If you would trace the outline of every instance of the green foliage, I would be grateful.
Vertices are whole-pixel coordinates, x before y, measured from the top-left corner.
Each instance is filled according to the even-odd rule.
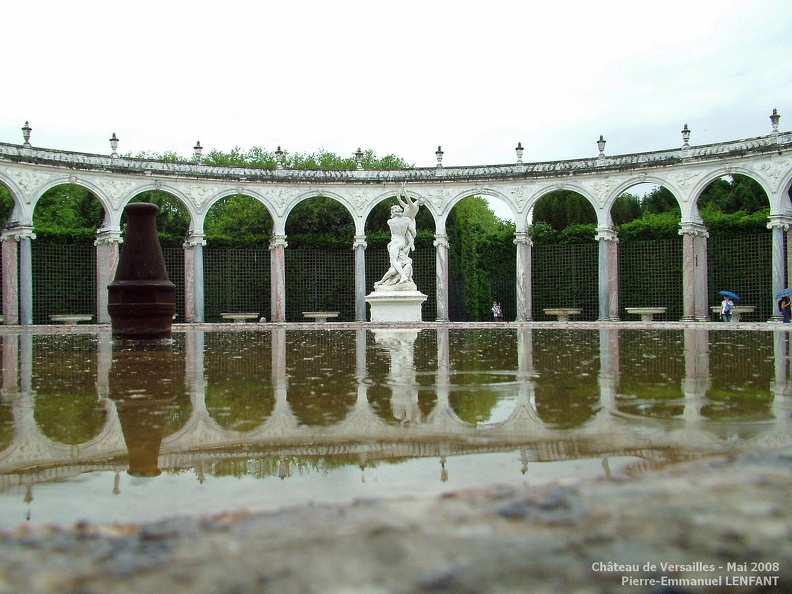
[[[563,244],[572,244],[592,242],[596,242],[596,224],[573,224],[562,230],[558,235],[558,243]]]
[[[679,215],[680,211],[679,205],[676,199],[672,193],[664,187],[658,186],[643,197],[642,204],[643,213],[656,214],[671,212]]]
[[[769,211],[769,201],[766,194],[759,184],[751,178],[740,175],[734,175],[727,178],[720,178],[711,183],[702,193],[698,200],[698,206],[703,215],[703,211],[714,212],[719,212],[727,214],[736,214],[740,212],[751,214],[761,211]]]
[[[8,190],[4,185],[0,184],[0,222],[4,223],[8,221],[13,212],[14,204],[13,198]]]
[[[554,229],[550,224],[542,221],[539,221],[530,226],[530,230],[532,241],[534,245],[544,245],[557,244],[559,232]]]
[[[555,230],[560,231],[571,225],[597,223],[596,213],[593,207],[585,197],[575,192],[566,190],[557,190],[541,198],[533,208],[533,222],[544,222],[550,225]]]
[[[640,199],[635,195],[628,193],[624,193],[616,199],[611,209],[611,216],[615,225],[620,225],[633,220],[640,218],[642,214],[642,209]]]
[[[618,236],[620,241],[652,240],[663,239],[669,239],[678,236],[679,226],[679,214],[673,211],[659,213],[645,213],[642,218],[633,220],[617,227]]]
[[[702,217],[711,236],[722,235],[735,235],[765,233],[769,232],[767,228],[767,224],[769,212],[769,207],[757,211],[749,214],[744,211],[738,211],[731,214],[727,214],[711,207],[701,212]]]
[[[207,213],[205,220],[204,229],[208,244],[215,248],[223,246],[228,247],[267,247],[272,231],[272,218],[264,205],[252,197],[237,194],[223,198],[212,206]]]
[[[38,233],[38,228],[57,229],[89,229],[93,231],[101,227],[104,217],[104,210],[101,204],[90,191],[80,186],[68,184],[63,184],[47,190],[39,199],[36,205],[33,216],[33,223]]]

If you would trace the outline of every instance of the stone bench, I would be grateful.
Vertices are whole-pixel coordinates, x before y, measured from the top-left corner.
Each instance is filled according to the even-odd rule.
[[[235,323],[243,323],[248,320],[252,320],[255,321],[259,319],[258,313],[250,312],[243,312],[241,313],[222,313],[220,314],[223,319],[231,320]],[[262,322],[264,319],[262,317]]]
[[[569,317],[574,315],[578,315],[582,312],[582,308],[548,308],[543,310],[546,315],[557,316],[559,322],[565,322],[569,321]]]
[[[653,321],[653,315],[666,314],[667,308],[665,307],[628,307],[624,309],[629,313],[632,314],[640,315],[642,321],[649,322]]]
[[[740,322],[740,316],[743,314],[753,313],[755,310],[755,306],[734,306],[732,310],[732,322]],[[711,310],[720,320],[721,305],[711,306]]]
[[[316,323],[322,323],[326,322],[328,318],[335,318],[339,316],[339,312],[302,312],[303,316],[307,318],[313,318]]]
[[[49,317],[52,322],[57,322],[62,323],[68,325],[73,325],[78,323],[82,321],[87,323],[93,319],[93,315],[87,314],[58,314],[56,315],[50,315]]]

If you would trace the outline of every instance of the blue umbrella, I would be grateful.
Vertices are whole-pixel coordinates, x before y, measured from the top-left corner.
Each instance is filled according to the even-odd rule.
[[[780,298],[792,296],[792,288],[786,288],[776,294],[775,298],[778,299],[782,299]]]
[[[729,291],[720,291],[719,294],[722,295],[727,296],[735,300],[740,300],[740,299],[739,295]]]

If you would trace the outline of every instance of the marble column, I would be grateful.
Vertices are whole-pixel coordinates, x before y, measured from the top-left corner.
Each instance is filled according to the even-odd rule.
[[[269,245],[271,260],[271,320],[274,322],[285,322],[286,315],[285,310],[285,249],[288,245],[285,235],[275,234],[272,238]]]
[[[792,226],[787,224],[785,228],[786,234],[785,252],[786,254],[786,268],[785,287],[792,287],[792,250],[788,249],[791,244],[792,246]]]
[[[683,239],[683,321],[708,321],[710,318],[708,310],[707,257],[707,239],[709,235],[704,224],[691,222],[686,222],[681,224],[679,232]]]
[[[449,244],[447,235],[437,233],[433,244],[436,249],[436,281],[437,321],[449,321],[449,291],[448,268],[448,260]]]
[[[111,322],[108,307],[108,285],[113,281],[118,263],[120,252],[120,245],[122,241],[120,230],[99,229],[96,234],[94,244],[96,248],[96,321],[102,324]]]
[[[598,228],[596,238],[598,242],[598,278],[599,300],[599,321],[619,320],[618,303],[618,236],[614,228],[608,227]]]
[[[32,250],[31,241],[36,238],[32,226],[18,226],[2,230],[3,254],[3,312],[5,324],[14,324],[31,325],[33,312],[32,287]]]
[[[3,304],[2,308],[3,318],[3,323],[9,325],[17,325],[19,321],[19,305],[18,236],[13,229],[1,231],[0,240],[2,244],[2,290]]]
[[[185,321],[189,323],[201,323],[205,321],[205,316],[203,248],[207,244],[202,233],[190,232],[183,243],[184,253],[185,305]]]
[[[514,243],[517,245],[516,264],[516,321],[521,322],[532,321],[532,298],[531,277],[532,265],[531,254],[532,243],[529,231],[519,231],[515,233]]]
[[[771,280],[772,278],[772,305],[771,310],[773,313],[769,321],[774,322],[781,322],[782,316],[778,310],[774,296],[780,291],[788,286],[787,281],[787,275],[790,270],[786,267],[788,255],[785,240],[790,232],[791,222],[787,217],[775,215],[770,215],[770,221],[766,226],[771,230],[772,236],[772,257],[771,261],[772,271]]]
[[[355,256],[355,321],[362,322],[367,321],[366,304],[365,298],[366,294],[366,275],[365,252],[367,245],[365,239],[365,235],[356,235],[354,238],[353,248]]]

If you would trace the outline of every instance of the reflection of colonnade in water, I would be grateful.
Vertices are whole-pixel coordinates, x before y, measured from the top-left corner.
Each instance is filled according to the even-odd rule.
[[[273,409],[264,422],[247,432],[224,428],[212,417],[206,403],[207,387],[204,331],[185,332],[184,383],[191,401],[191,415],[179,429],[146,445],[154,459],[146,471],[155,473],[161,468],[199,468],[204,460],[259,455],[295,456],[304,455],[358,455],[362,461],[370,457],[385,458],[437,456],[467,451],[493,451],[517,447],[531,450],[533,459],[548,460],[631,451],[638,455],[654,449],[686,446],[702,451],[722,447],[725,440],[704,427],[701,409],[710,388],[709,332],[697,329],[684,329],[684,411],[666,424],[622,412],[617,405],[620,375],[620,330],[613,328],[599,328],[599,409],[579,427],[559,429],[544,421],[537,410],[534,329],[524,327],[505,332],[516,333],[517,361],[511,368],[515,375],[513,406],[506,419],[486,424],[474,424],[461,420],[451,403],[454,389],[448,326],[425,332],[436,332],[437,362],[434,405],[427,415],[420,414],[413,350],[418,330],[375,330],[375,344],[390,357],[388,383],[393,420],[378,415],[369,399],[370,382],[367,361],[367,332],[364,328],[354,332],[356,397],[343,420],[328,426],[306,425],[293,413],[289,395],[286,329],[270,329]],[[33,337],[29,335],[3,335],[3,398],[11,407],[15,437],[0,453],[0,488],[19,483],[14,473],[37,474],[44,481],[94,468],[107,468],[107,461],[129,460],[132,449],[123,427],[124,400],[118,391],[138,389],[134,385],[125,387],[118,377],[123,360],[114,349],[110,333],[98,334],[96,393],[107,414],[102,430],[89,441],[75,445],[56,442],[42,432],[34,417],[36,396],[33,389]],[[788,439],[792,392],[789,376],[789,337],[785,331],[774,331],[774,376],[769,387],[773,396],[772,411],[775,420],[745,444],[767,445]]]

